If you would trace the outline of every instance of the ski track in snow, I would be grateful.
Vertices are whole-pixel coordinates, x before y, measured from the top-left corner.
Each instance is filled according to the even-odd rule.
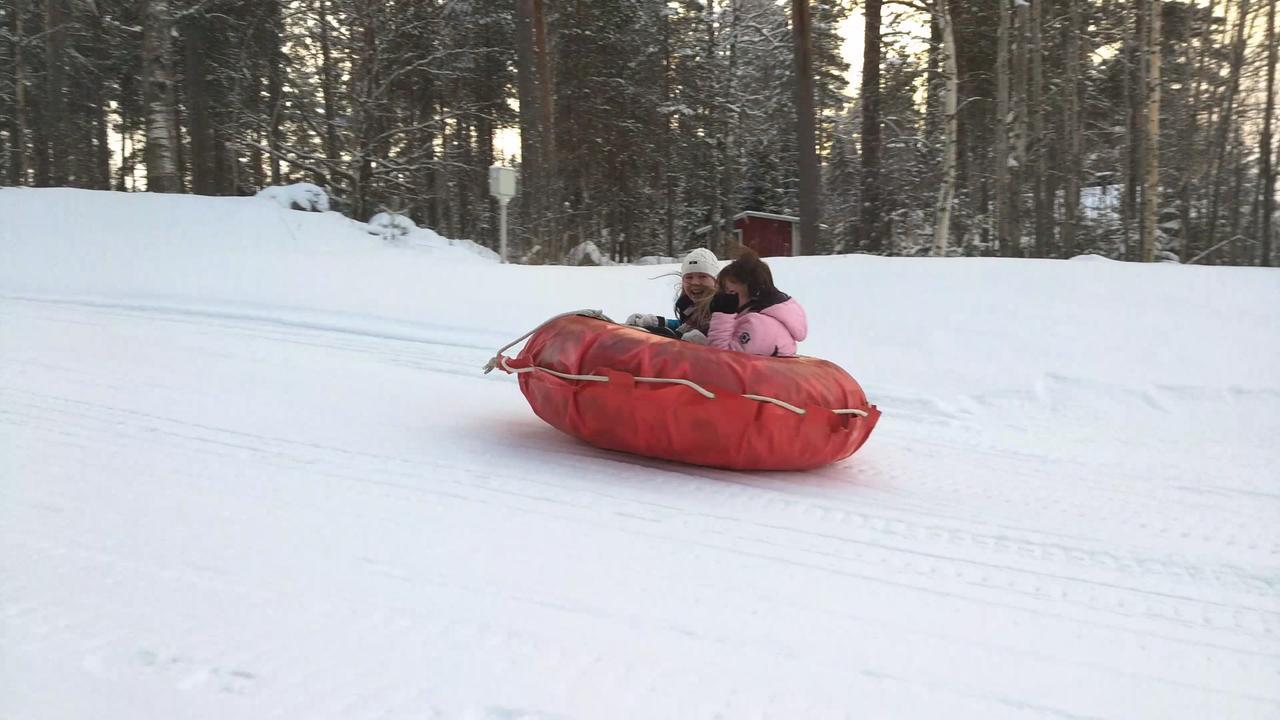
[[[629,717],[1280,718],[1280,490],[1274,479],[1276,425],[1250,426],[1232,419],[1243,404],[1277,405],[1274,388],[1118,388],[1053,374],[1029,389],[945,399],[890,392],[874,398],[887,412],[867,449],[837,466],[801,476],[694,468],[597,450],[561,435],[532,416],[511,377],[478,372],[500,340],[467,329],[382,323],[370,318],[319,319],[288,311],[8,297],[0,301],[0,710],[4,718],[102,717],[101,702],[119,703],[106,717],[449,717],[496,719]],[[1157,425],[1111,439],[1095,429],[1103,407]],[[1215,476],[1213,434],[1233,439]]]

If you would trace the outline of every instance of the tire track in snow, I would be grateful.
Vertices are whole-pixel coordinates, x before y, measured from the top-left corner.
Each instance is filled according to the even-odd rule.
[[[422,465],[450,472],[453,484],[584,511],[597,510],[624,502],[636,507],[631,515],[653,528],[655,521],[645,517],[656,507],[668,517],[656,520],[656,531],[675,526],[688,533],[729,538],[762,546],[764,551],[809,557],[813,567],[831,571],[854,571],[857,576],[924,590],[930,579],[957,582],[970,587],[1025,596],[1123,616],[1137,616],[1191,628],[1203,627],[1234,631],[1258,639],[1280,639],[1280,611],[1216,601],[1147,588],[976,559],[944,549],[973,545],[994,551],[1084,565],[1157,579],[1180,578],[1271,600],[1276,596],[1274,579],[1240,574],[1239,569],[1183,566],[1169,572],[1169,560],[1132,558],[957,528],[917,525],[901,518],[836,510],[806,504],[801,513],[843,530],[854,524],[867,532],[868,539],[723,515],[684,512],[679,506],[639,501],[621,494],[475,471],[465,466],[372,454],[186,423],[169,418],[56,397],[51,405],[34,404],[35,409],[56,410],[49,424],[65,428],[69,425],[59,412],[90,420],[85,429],[111,433],[123,438],[142,439],[160,436],[213,448],[214,454],[239,451],[261,454],[288,465],[311,468],[310,472],[367,483],[374,481],[357,474],[375,460],[382,465],[379,470],[410,481],[428,479]],[[794,511],[797,504],[774,492],[761,508],[769,514]],[[943,553],[902,543],[927,540],[942,543]],[[865,568],[892,569],[892,579],[866,573]],[[395,486],[417,492],[440,492],[418,484]],[[141,435],[120,431],[132,423]],[[551,492],[530,493],[531,483]],[[57,411],[58,404],[74,409]]]

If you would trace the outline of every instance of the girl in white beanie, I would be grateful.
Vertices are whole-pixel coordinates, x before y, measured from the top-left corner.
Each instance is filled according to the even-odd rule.
[[[710,303],[717,291],[716,276],[719,271],[719,261],[713,252],[705,248],[697,248],[687,254],[681,265],[681,292],[675,303],[676,317],[670,319],[650,314],[632,314],[626,324],[644,328],[656,333],[705,344],[711,315]]]

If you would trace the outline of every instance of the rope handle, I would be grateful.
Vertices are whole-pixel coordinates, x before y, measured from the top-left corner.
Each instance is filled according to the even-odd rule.
[[[601,310],[583,309],[558,314],[550,318],[523,335],[497,350],[494,357],[487,362],[483,369],[484,374],[488,374],[499,365],[501,361],[505,359],[502,353],[534,334],[547,325],[564,317],[577,316],[591,317],[613,323]]]
[[[516,375],[535,371],[543,372],[565,380],[593,382],[609,382],[609,377],[601,375],[579,374],[566,373],[535,365],[512,366],[507,358],[502,353],[535,333],[547,325],[563,317],[579,315],[612,321],[597,310],[581,310],[559,314],[552,317],[524,335],[501,348],[484,367],[485,375],[499,366],[505,372]],[[677,384],[688,387],[708,399],[716,399],[715,393],[688,379],[676,378],[634,377],[636,383]],[[753,394],[742,394],[744,398],[756,401],[769,403],[800,415],[807,414],[805,409],[779,399]],[[832,409],[833,414],[867,417],[867,412],[858,408]]]

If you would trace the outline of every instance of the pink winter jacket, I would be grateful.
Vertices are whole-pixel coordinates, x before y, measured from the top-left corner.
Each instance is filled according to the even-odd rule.
[[[807,337],[807,318],[802,306],[792,297],[781,303],[767,307],[758,312],[747,311],[734,315],[726,313],[713,313],[708,333],[708,344],[713,347],[767,356],[795,356],[798,342]]]

